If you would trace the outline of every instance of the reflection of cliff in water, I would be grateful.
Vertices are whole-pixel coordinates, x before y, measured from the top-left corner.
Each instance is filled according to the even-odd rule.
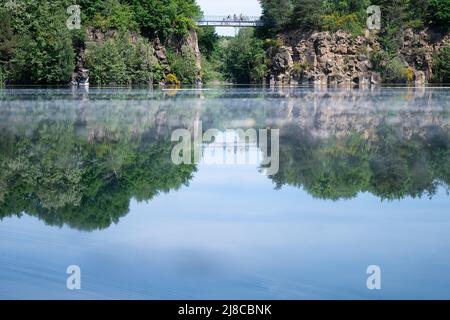
[[[344,92],[323,92],[307,94],[298,99],[290,97],[284,107],[276,111],[277,117],[272,117],[281,129],[280,146],[280,171],[272,179],[278,188],[287,185],[301,187],[314,197],[326,199],[354,198],[359,192],[369,192],[383,199],[399,199],[408,196],[414,197],[433,196],[441,185],[448,189],[450,181],[450,173],[449,98],[447,93],[438,89],[406,92],[402,89],[394,89],[385,94],[368,92],[360,94],[357,90],[351,94]]]
[[[360,192],[369,192],[383,199],[390,199],[434,194],[440,184],[448,187],[450,174],[449,135],[449,93],[438,89],[412,90],[399,89],[375,91],[319,91],[287,89],[283,91],[259,90],[233,90],[164,92],[91,90],[89,94],[54,90],[0,91],[0,218],[25,213],[37,216],[52,225],[67,224],[74,228],[89,230],[107,227],[129,212],[130,199],[147,202],[161,192],[167,192],[188,184],[196,169],[193,165],[174,166],[170,157],[173,144],[169,139],[175,128],[192,128],[195,121],[202,120],[204,130],[211,128],[280,128],[280,172],[271,178],[278,188],[286,184],[301,187],[314,196],[326,199],[352,198]]]

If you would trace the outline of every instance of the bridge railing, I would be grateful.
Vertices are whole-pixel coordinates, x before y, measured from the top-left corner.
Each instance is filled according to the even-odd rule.
[[[198,20],[197,23],[200,26],[225,26],[240,27],[251,26],[255,27],[264,25],[260,17],[255,16],[233,15],[227,16],[205,16]]]

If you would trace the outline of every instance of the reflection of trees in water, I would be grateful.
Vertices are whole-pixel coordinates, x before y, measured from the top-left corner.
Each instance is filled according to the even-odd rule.
[[[432,91],[409,96],[389,95],[385,96],[374,93],[336,92],[302,92],[270,95],[251,91],[239,94],[205,94],[206,98],[187,93],[168,97],[131,91],[122,95],[108,95],[101,92],[68,99],[64,90],[60,95],[50,92],[35,96],[14,98],[6,94],[0,102],[0,217],[19,215],[25,212],[53,225],[67,224],[71,227],[86,230],[106,228],[128,212],[131,197],[141,201],[151,200],[159,193],[175,189],[189,183],[196,166],[176,166],[172,164],[170,135],[175,128],[192,128],[195,120],[203,121],[203,131],[212,128],[280,128],[280,172],[271,178],[279,189],[285,185],[302,187],[314,197],[333,200],[353,198],[360,192],[369,192],[383,199],[398,199],[408,196],[433,196],[440,184],[448,187],[450,180],[450,146],[448,113],[449,105],[445,95],[437,95]]]
[[[375,134],[369,139],[360,133],[353,132],[342,138],[331,137],[323,138],[312,137],[310,133],[296,127],[283,130],[286,134],[280,137],[280,169],[277,175],[271,177],[278,189],[285,185],[301,187],[316,198],[336,200],[354,198],[359,192],[369,192],[383,199],[399,199],[409,196],[413,197],[432,196],[436,193],[438,186],[442,185],[448,188],[450,184],[450,137],[448,133],[437,127],[427,127],[425,134],[404,137],[401,131],[394,126],[382,124],[375,129]]]
[[[19,215],[23,212],[36,216],[53,226],[67,224],[71,227],[86,230],[105,228],[112,223],[117,223],[119,218],[128,213],[131,198],[135,198],[139,201],[148,201],[161,192],[166,192],[188,184],[196,167],[190,165],[174,166],[170,159],[172,144],[167,138],[152,139],[127,139],[112,141],[105,139],[92,142],[75,134],[73,123],[61,122],[42,122],[30,136],[12,135],[3,132],[0,136],[1,157],[0,162],[0,217]]]

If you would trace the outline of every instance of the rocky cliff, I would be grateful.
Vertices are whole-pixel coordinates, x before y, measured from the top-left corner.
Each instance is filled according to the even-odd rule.
[[[273,83],[284,83],[288,84],[305,83],[312,83],[318,85],[347,86],[358,85],[364,86],[380,84],[383,80],[380,73],[375,71],[373,60],[374,53],[383,51],[376,34],[368,32],[363,36],[354,36],[342,31],[333,33],[327,32],[292,32],[279,35],[278,40],[282,45],[269,47],[267,54],[270,62],[269,67],[270,71],[269,80]],[[409,80],[420,86],[432,78],[433,56],[445,45],[450,42],[450,36],[437,35],[427,31],[416,33],[411,29],[407,29],[402,34],[398,56],[404,64]]]

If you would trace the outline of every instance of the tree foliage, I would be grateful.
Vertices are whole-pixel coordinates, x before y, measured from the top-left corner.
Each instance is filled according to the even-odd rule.
[[[24,83],[68,83],[75,66],[75,55],[72,45],[72,39],[70,30],[65,26],[66,16],[61,14],[61,7],[57,6],[46,1],[42,1],[34,13],[35,16],[29,28],[28,33],[21,37],[18,42],[11,59],[12,79],[17,82]]]
[[[194,0],[126,0],[124,1],[132,6],[136,19],[136,21],[144,35],[152,37],[156,34],[157,35],[164,39],[174,35],[185,35],[194,25],[194,21],[202,15],[199,7]]]
[[[196,59],[193,51],[191,47],[186,46],[182,46],[181,52],[177,53],[172,51],[169,55],[169,61],[173,72],[176,76],[182,83],[191,84],[195,84],[198,78],[200,70],[196,65]]]
[[[371,5],[380,5],[382,12],[383,28],[387,35],[393,35],[403,28],[408,27],[424,27],[429,26],[448,30],[450,23],[450,0],[280,0],[260,0],[263,11],[263,19],[266,23],[266,30],[268,34],[272,34],[289,29],[306,29],[329,30],[333,31],[341,29],[355,33],[359,33],[365,28],[367,16],[366,9]]]
[[[248,84],[261,82],[265,77],[267,73],[266,55],[263,46],[263,41],[255,37],[254,38],[253,30],[244,28],[240,30],[239,34],[234,38],[230,39],[224,46],[223,58],[224,62],[224,73],[232,82]]]
[[[160,81],[162,77],[161,67],[154,55],[154,50],[150,43],[143,38],[139,38],[136,43],[132,43],[130,38],[125,34],[119,34],[114,37],[107,39],[104,44],[97,44],[88,51],[87,60],[87,66],[90,70],[91,82],[97,85],[128,85],[145,84],[150,85],[157,81]]]
[[[441,49],[441,51],[435,56],[434,60],[433,71],[433,80],[434,82],[443,83],[450,83],[450,44]]]

